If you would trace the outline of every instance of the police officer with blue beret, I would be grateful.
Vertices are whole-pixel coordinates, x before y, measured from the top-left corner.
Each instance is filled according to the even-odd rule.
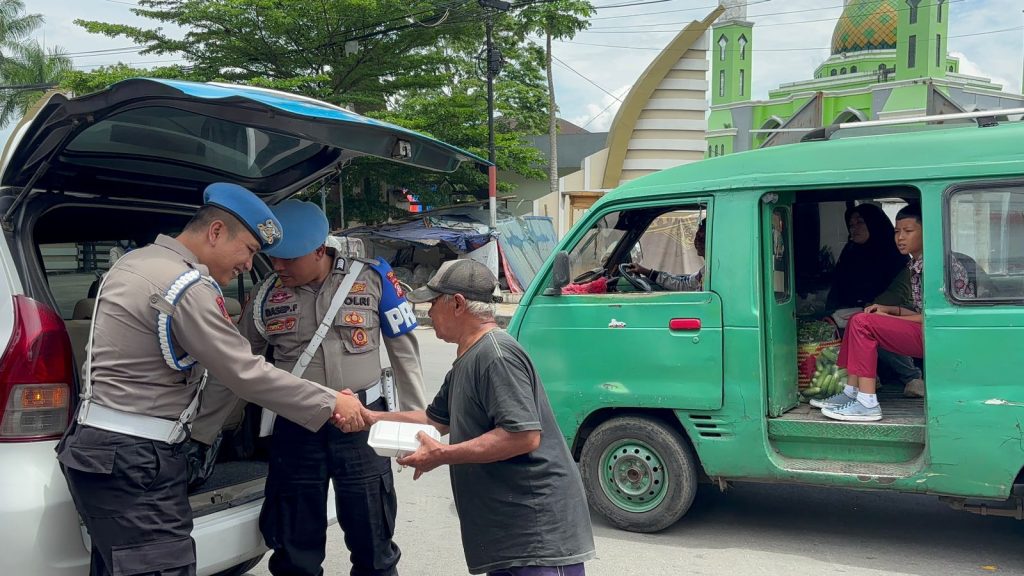
[[[250,270],[254,254],[281,245],[282,224],[259,198],[236,184],[216,183],[205,189],[203,206],[177,237],[159,235],[153,244],[122,256],[104,277],[97,294],[82,378],[83,384],[76,419],[56,449],[73,498],[92,540],[91,575],[132,574],[191,576],[195,574],[195,545],[190,535],[193,525],[186,484],[186,456],[182,446],[187,440],[208,374],[242,398],[273,409],[306,430],[317,431],[329,420],[337,422],[347,414],[359,415],[359,400],[269,366],[264,358],[254,354],[229,317],[219,286]]]
[[[407,411],[425,408],[421,366],[415,334],[416,318],[394,273],[386,262],[356,257],[328,248],[328,221],[320,208],[310,202],[289,199],[272,209],[284,228],[285,240],[266,251],[276,272],[257,287],[251,306],[245,306],[238,330],[249,339],[255,352],[264,353],[272,345],[276,365],[335,390],[351,390],[370,409],[386,410],[385,396]],[[273,575],[322,575],[326,536],[329,482],[334,481],[337,513],[351,557],[353,575],[395,575],[401,551],[393,541],[397,505],[390,459],[376,455],[367,443],[368,432],[344,433],[328,425],[314,432],[283,417],[272,422],[270,463],[260,526],[266,542],[274,551],[268,565]],[[396,399],[385,393],[379,350],[381,343],[387,348],[395,378]],[[265,417],[265,431],[269,432],[271,421]]]

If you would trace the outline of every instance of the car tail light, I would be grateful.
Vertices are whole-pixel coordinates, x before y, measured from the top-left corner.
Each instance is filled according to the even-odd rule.
[[[71,343],[62,319],[53,309],[28,297],[14,296],[14,329],[9,343],[0,361],[0,406],[4,407],[0,419],[0,442],[30,441],[56,438],[63,434],[69,422],[74,404],[72,394],[75,389]]]

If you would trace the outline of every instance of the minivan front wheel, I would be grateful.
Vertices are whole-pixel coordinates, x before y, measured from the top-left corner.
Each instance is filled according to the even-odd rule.
[[[689,509],[695,496],[698,482],[696,462],[691,450],[679,432],[663,422],[646,417],[631,416],[612,419],[600,425],[587,439],[583,447],[580,460],[581,473],[590,503],[615,526],[628,531],[649,533],[663,530],[678,521]]]

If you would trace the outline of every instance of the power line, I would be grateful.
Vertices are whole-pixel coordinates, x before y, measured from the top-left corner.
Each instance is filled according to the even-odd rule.
[[[573,41],[553,39],[554,42],[570,44],[576,44],[597,47],[642,50],[669,51],[665,48],[659,48],[632,46],[613,45]],[[831,47],[794,47],[792,48],[746,48],[746,50],[754,52],[785,52],[808,51],[816,51],[831,50]],[[1018,26],[1009,28],[948,36],[949,39],[997,34],[1024,30],[1024,26]],[[729,49],[726,51],[736,51],[739,49]],[[684,52],[690,48],[680,51]]]
[[[551,54],[552,59],[558,63],[583,79],[592,85],[596,87],[609,96],[620,102],[623,102],[620,98],[606,89],[596,83],[557,57]]]

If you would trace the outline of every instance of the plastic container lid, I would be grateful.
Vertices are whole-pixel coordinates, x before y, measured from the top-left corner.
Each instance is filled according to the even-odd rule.
[[[369,433],[368,445],[379,455],[385,457],[401,457],[413,453],[421,445],[416,437],[418,432],[423,431],[436,440],[440,441],[440,434],[437,429],[430,425],[384,421],[380,421],[371,426]]]

